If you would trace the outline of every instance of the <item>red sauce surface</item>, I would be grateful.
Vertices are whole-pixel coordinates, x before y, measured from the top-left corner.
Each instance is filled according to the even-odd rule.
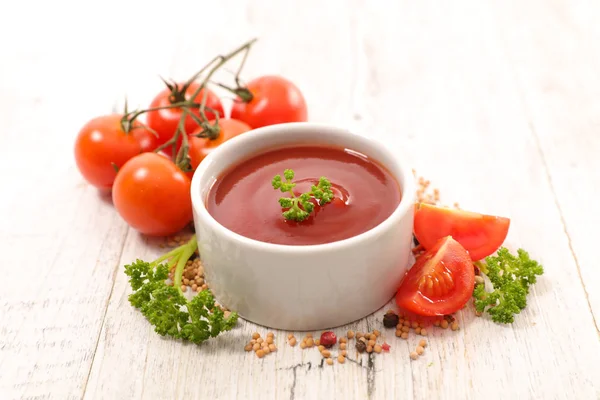
[[[303,146],[268,151],[244,161],[223,174],[212,186],[207,197],[207,211],[223,226],[243,236],[263,242],[288,245],[309,245],[329,243],[356,236],[373,228],[389,217],[400,203],[401,195],[398,183],[388,171],[362,154],[342,148],[309,146]],[[311,184],[317,184],[320,175],[330,179],[335,197],[333,201],[321,207],[317,205],[309,218],[301,222],[288,221],[283,218],[278,198],[290,196],[272,188],[271,181],[276,174],[283,176],[284,169],[294,169],[296,186],[294,190],[296,195],[310,190]]]

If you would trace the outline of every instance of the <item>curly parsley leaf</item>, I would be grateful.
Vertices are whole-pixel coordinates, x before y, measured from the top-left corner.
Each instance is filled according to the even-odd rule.
[[[297,185],[293,181],[295,175],[294,171],[290,169],[286,169],[283,174],[285,182],[280,175],[276,175],[272,180],[272,185],[275,190],[279,190],[283,193],[289,193],[291,197],[283,197],[278,200],[281,207],[287,209],[282,214],[285,219],[300,222],[308,218],[314,209],[314,203],[310,200],[313,198],[317,200],[319,205],[323,205],[330,202],[334,198],[334,194],[332,190],[330,181],[326,177],[321,177],[317,185],[311,185],[311,192],[303,193],[296,197],[293,188]]]
[[[487,312],[495,323],[513,323],[515,315],[520,313],[527,305],[526,299],[530,286],[537,282],[537,276],[542,275],[544,271],[542,266],[536,261],[531,259],[528,253],[524,249],[519,249],[516,256],[510,253],[508,249],[501,247],[498,251],[496,256],[490,256],[486,258],[485,267],[486,274],[492,284],[493,288],[492,292],[487,292],[483,284],[476,286],[473,293],[475,300],[475,307],[478,312]]]
[[[154,327],[155,332],[161,335],[190,341],[198,344],[225,331],[231,330],[237,322],[238,315],[234,312],[226,319],[223,310],[216,306],[214,298],[209,290],[204,290],[189,300],[183,295],[180,289],[180,285],[170,286],[165,282],[168,277],[169,267],[165,264],[159,264],[161,260],[169,259],[171,265],[176,264],[175,281],[180,283],[184,265],[197,248],[196,240],[194,236],[189,242],[170,252],[153,263],[149,263],[138,259],[133,263],[125,266],[125,273],[129,278],[130,284],[134,292],[129,296],[130,303],[139,310]]]

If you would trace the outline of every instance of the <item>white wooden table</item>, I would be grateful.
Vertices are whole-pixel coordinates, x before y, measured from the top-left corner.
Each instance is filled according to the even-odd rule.
[[[600,3],[592,0],[424,1],[218,1],[162,2],[110,2],[8,2],[0,12],[0,132],[3,150],[0,165],[3,187],[0,199],[0,241],[3,253],[0,282],[0,399],[57,399],[230,399],[234,398],[299,399],[439,399],[600,399],[600,269],[598,265],[600,160]],[[404,341],[386,333],[393,350],[368,362],[320,367],[319,353],[286,346],[284,332],[277,332],[278,353],[261,360],[241,349],[256,326],[242,321],[235,330],[198,347],[160,338],[126,299],[130,291],[122,266],[136,258],[151,259],[162,251],[125,225],[108,201],[82,180],[73,161],[73,140],[80,126],[91,117],[108,112],[127,95],[134,105],[145,106],[161,86],[158,75],[184,79],[218,53],[228,51],[255,35],[259,38],[245,69],[245,78],[267,73],[283,74],[298,84],[307,98],[311,120],[338,124],[387,141],[392,149],[440,188],[446,204],[458,201],[463,208],[512,217],[507,246],[526,248],[547,270],[529,297],[529,305],[512,326],[500,326],[462,311],[460,331],[434,330],[424,357],[414,363],[407,358],[417,339]],[[382,311],[350,327],[362,331],[381,327]]]

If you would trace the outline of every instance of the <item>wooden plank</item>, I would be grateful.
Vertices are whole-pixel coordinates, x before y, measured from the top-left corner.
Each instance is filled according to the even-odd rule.
[[[508,241],[511,248],[522,246],[546,265],[546,275],[535,288],[528,308],[512,327],[500,327],[467,311],[461,316],[461,332],[434,330],[425,357],[411,364],[407,353],[416,346],[417,337],[405,342],[386,333],[386,339],[392,344],[393,354],[361,359],[363,363],[321,368],[317,350],[303,351],[283,345],[284,333],[276,332],[280,352],[261,361],[241,350],[252,330],[267,332],[243,321],[238,329],[198,348],[158,338],[125,300],[129,291],[124,274],[119,272],[86,393],[89,398],[191,397],[204,398],[258,397],[263,398],[314,398],[319,397],[368,398],[479,398],[490,396],[537,398],[591,398],[598,394],[598,383],[593,379],[599,345],[560,218],[529,121],[520,101],[520,91],[504,54],[494,11],[481,4],[429,7],[424,3],[405,2],[392,9],[391,5],[354,3],[349,16],[336,5],[324,10],[318,18],[336,20],[339,25],[328,34],[339,35],[340,48],[313,39],[312,54],[304,47],[310,41],[298,34],[288,13],[303,21],[297,10],[271,9],[269,14],[257,4],[249,5],[247,15],[234,10],[230,20],[243,32],[261,32],[265,38],[249,61],[249,71],[259,73],[267,65],[295,79],[304,90],[317,120],[346,124],[390,143],[402,158],[414,164],[425,175],[435,179],[450,203],[455,199],[468,208],[511,216],[514,221]],[[121,262],[155,254],[138,236],[130,234]],[[351,327],[360,330],[381,328],[381,311]],[[577,339],[569,334],[576,323],[579,328]],[[317,67],[310,60],[324,60]],[[297,51],[291,56],[288,45]]]
[[[559,207],[562,227],[567,236],[570,250],[575,260],[580,279],[586,290],[587,306],[594,313],[596,330],[600,328],[600,271],[597,267],[594,240],[597,236],[593,227],[600,225],[600,213],[595,211],[600,189],[597,184],[600,180],[600,116],[600,81],[597,72],[600,67],[600,30],[595,20],[592,24],[589,17],[600,15],[600,5],[595,2],[582,3],[577,7],[567,7],[565,3],[554,1],[551,7],[540,8],[535,2],[519,9],[519,13],[512,9],[502,15],[505,21],[535,14],[537,18],[529,18],[528,30],[524,31],[521,24],[508,29],[506,35],[507,47],[522,93],[522,98],[535,140],[540,147],[552,190],[552,197]],[[551,32],[556,39],[551,42],[543,39]],[[522,43],[520,47],[513,45],[518,41]]]

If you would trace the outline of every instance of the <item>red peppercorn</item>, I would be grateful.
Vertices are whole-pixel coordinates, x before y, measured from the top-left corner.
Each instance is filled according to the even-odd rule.
[[[388,352],[389,352],[390,349],[390,345],[386,343],[383,343],[382,347],[383,351]]]
[[[335,333],[331,331],[326,331],[321,334],[320,341],[320,345],[322,345],[328,348],[329,348],[336,344],[337,340]]]

